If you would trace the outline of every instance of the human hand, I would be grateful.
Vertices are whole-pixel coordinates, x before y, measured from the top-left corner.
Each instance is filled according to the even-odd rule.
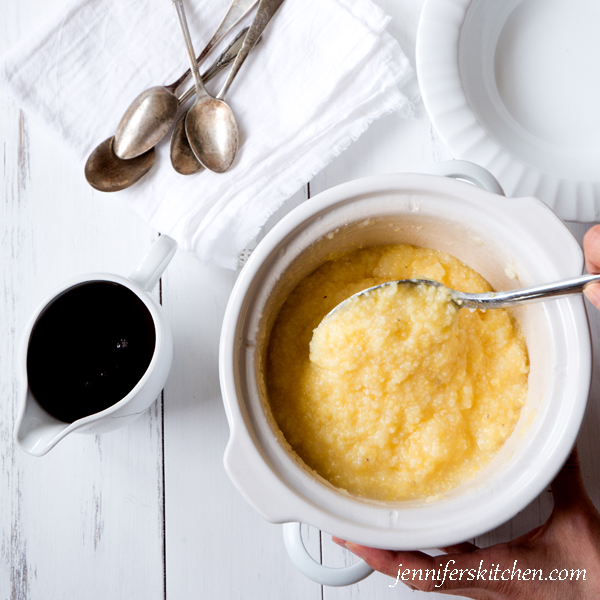
[[[600,596],[600,516],[585,490],[575,449],[552,483],[554,503],[553,512],[545,524],[511,542],[480,549],[473,544],[465,543],[441,549],[447,554],[431,557],[419,551],[391,551],[368,548],[333,537],[333,541],[346,548],[364,560],[373,568],[397,580],[390,587],[402,580],[410,589],[462,596],[478,600],[597,600]],[[419,569],[424,578],[419,579]],[[431,576],[425,576],[428,569]],[[431,575],[434,569],[436,579]]]
[[[586,261],[586,268],[590,274],[596,274],[600,273],[600,225],[596,225],[588,230],[583,241],[584,253]],[[600,283],[596,283],[589,286],[584,292],[586,296],[594,306],[600,310]]]

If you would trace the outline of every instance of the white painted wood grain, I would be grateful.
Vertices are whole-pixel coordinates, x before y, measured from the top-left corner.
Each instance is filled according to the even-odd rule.
[[[12,437],[18,394],[16,353],[18,337],[33,310],[59,283],[79,273],[97,270],[128,274],[149,247],[154,234],[117,206],[110,207],[81,182],[81,165],[73,165],[70,155],[55,149],[41,131],[31,127],[18,109],[2,99],[1,111],[2,149],[2,264],[1,351],[0,453],[2,461],[0,498],[0,598],[77,598],[82,589],[89,589],[91,598],[136,594],[142,589],[146,598],[162,598],[162,432],[159,406],[155,406],[130,428],[101,437],[74,435],[64,440],[44,458],[34,459],[14,446]]]
[[[280,527],[267,523],[253,511],[236,491],[224,472],[222,458],[228,436],[228,428],[220,394],[217,369],[218,339],[226,302],[235,279],[235,273],[217,268],[203,267],[191,256],[178,254],[164,277],[163,304],[173,325],[175,352],[173,369],[164,392],[167,540],[166,555],[167,597],[182,599],[195,598],[320,598],[320,587],[308,581],[296,571],[285,554]]]
[[[157,600],[163,597],[163,562],[162,433],[160,405],[156,405],[131,427],[102,437],[74,435],[62,442],[44,458],[33,458],[14,446],[12,436],[19,390],[16,379],[18,337],[31,313],[51,290],[75,274],[92,271],[131,272],[148,248],[156,234],[117,201],[92,191],[83,179],[83,167],[40,128],[32,124],[10,99],[0,94],[0,290],[0,598],[24,600],[31,598],[59,599],[137,597]],[[17,41],[29,25],[37,23],[53,6],[37,0],[3,4],[0,22],[0,53]]]

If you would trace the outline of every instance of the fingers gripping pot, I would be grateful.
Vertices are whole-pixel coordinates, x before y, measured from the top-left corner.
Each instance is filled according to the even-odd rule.
[[[286,446],[268,408],[264,377],[266,352],[270,331],[280,307],[299,281],[326,261],[331,252],[344,252],[360,246],[403,243],[432,248],[451,254],[482,275],[497,291],[532,285],[580,275],[584,266],[581,248],[566,226],[545,204],[534,198],[505,198],[495,180],[479,167],[462,161],[438,164],[435,172],[480,183],[492,192],[448,177],[413,174],[396,174],[366,178],[333,188],[305,202],[280,222],[257,247],[237,281],[225,315],[220,348],[220,380],[231,433],[224,460],[227,473],[248,502],[268,521],[286,524],[286,543],[294,561],[306,574],[323,583],[341,585],[361,579],[369,573],[359,562],[353,574],[342,575],[299,558],[298,527],[289,523],[304,522],[342,538],[365,545],[396,550],[443,547],[473,538],[509,520],[545,489],[567,457],[575,441],[584,413],[591,377],[591,343],[583,299],[577,296],[520,308],[513,312],[524,332],[530,358],[529,394],[514,432],[491,462],[473,478],[435,500],[386,503],[355,498],[335,488],[310,471]]]

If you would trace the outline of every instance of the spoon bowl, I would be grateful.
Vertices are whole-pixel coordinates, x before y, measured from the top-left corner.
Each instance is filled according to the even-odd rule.
[[[237,153],[239,136],[237,123],[232,111],[228,104],[222,100],[210,96],[206,96],[194,104],[187,114],[185,121],[185,130],[189,143],[195,155],[207,169],[217,173],[224,173],[229,169]]]
[[[84,171],[86,179],[91,186],[102,192],[115,192],[128,188],[144,176],[152,167],[155,161],[155,152],[154,148],[134,158],[127,160],[123,160],[116,155],[113,148],[114,138],[113,135],[95,148],[87,160]]]
[[[171,138],[170,155],[171,163],[175,171],[182,175],[193,175],[205,169],[197,159],[192,150],[188,140],[185,128],[185,124],[187,113],[184,113],[178,120],[173,130]]]
[[[139,94],[126,111],[120,121],[115,135],[114,150],[117,157],[126,160],[132,159],[144,153],[158,143],[169,130],[177,115],[179,104],[179,99],[169,86],[154,86]]]

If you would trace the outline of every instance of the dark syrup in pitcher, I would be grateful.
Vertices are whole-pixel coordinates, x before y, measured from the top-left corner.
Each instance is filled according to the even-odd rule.
[[[31,393],[44,410],[59,420],[69,423],[104,410],[124,398],[135,386],[147,370],[155,350],[156,334],[153,319],[147,307],[131,290],[119,284],[105,281],[90,281],[70,288],[54,300],[41,314],[35,324],[30,337],[27,359],[28,382]]]

